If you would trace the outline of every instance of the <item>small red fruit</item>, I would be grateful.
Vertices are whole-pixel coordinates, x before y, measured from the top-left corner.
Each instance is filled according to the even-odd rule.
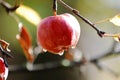
[[[4,62],[3,58],[0,57],[0,80],[6,80],[8,75],[8,66],[7,68]]]
[[[77,43],[79,39],[80,33],[80,27],[79,23],[75,17],[70,14],[66,13],[64,14],[54,16],[50,16],[42,20],[38,26],[37,36],[38,40],[38,42],[43,48],[44,49],[54,54],[61,54],[65,51],[63,50],[66,50],[72,47],[73,48],[75,48]]]

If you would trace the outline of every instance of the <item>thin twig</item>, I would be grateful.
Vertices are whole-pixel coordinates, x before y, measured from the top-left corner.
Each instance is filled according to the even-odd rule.
[[[0,4],[5,8],[8,13],[10,12],[14,12],[20,5],[16,5],[12,7],[10,4],[5,1],[1,1],[1,3]]]
[[[72,12],[84,21],[91,26],[91,27],[97,31],[97,33],[100,37],[104,37],[102,36],[106,33],[105,32],[98,29],[95,24],[90,21],[86,18],[79,14],[79,11],[71,7],[61,0],[58,0],[59,4],[60,3],[66,8]]]
[[[99,29],[98,29],[96,25],[86,18],[81,15],[78,10],[75,9],[71,7],[67,4],[61,0],[58,0],[58,2],[62,4],[64,7],[72,12],[80,18],[85,22],[91,26],[95,31],[96,29],[97,34],[101,37],[118,37],[118,38],[120,42],[120,34],[107,34],[106,32],[102,31]],[[102,22],[110,20],[110,18],[108,18],[106,19],[99,22],[99,23]]]
[[[20,5],[16,5],[12,7],[10,4],[3,0],[0,0],[0,4],[4,7],[7,13],[13,18],[14,18],[17,23],[20,23],[20,21],[18,17],[13,13],[11,12],[14,12],[19,6]]]
[[[98,24],[108,21],[110,21],[111,18],[108,18],[101,20],[94,23],[94,24]]]
[[[42,63],[34,64],[28,63],[25,65],[9,65],[9,70],[12,72],[27,71],[37,71],[40,70],[38,71],[43,70],[52,69],[62,67],[66,67],[67,68],[68,67],[79,66],[83,64],[82,62],[77,62],[71,61],[64,59],[62,60],[54,61]],[[64,62],[68,62],[70,64],[64,64]]]

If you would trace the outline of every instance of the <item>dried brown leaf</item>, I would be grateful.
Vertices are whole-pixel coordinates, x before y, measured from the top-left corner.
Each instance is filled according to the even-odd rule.
[[[6,55],[7,57],[11,57],[13,56],[9,53],[10,51],[11,50],[7,47],[9,47],[9,43],[8,43],[5,41],[0,39],[0,50],[2,55]]]
[[[31,37],[26,28],[22,25],[20,25],[19,28],[20,28],[20,32],[17,36],[16,38],[17,38],[23,50],[26,57],[29,62],[33,62],[34,61],[34,57],[32,47],[32,42]]]

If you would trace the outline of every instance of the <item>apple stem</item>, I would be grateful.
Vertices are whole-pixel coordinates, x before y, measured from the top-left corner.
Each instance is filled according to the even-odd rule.
[[[103,37],[105,33],[105,32],[98,29],[95,24],[90,21],[86,18],[81,15],[80,15],[79,11],[71,7],[67,4],[61,0],[58,0],[59,4],[60,3],[66,8],[72,12],[80,18],[85,22],[91,26],[92,28],[96,30],[98,35],[101,37]]]
[[[53,0],[53,13],[55,17],[57,14],[57,0]]]

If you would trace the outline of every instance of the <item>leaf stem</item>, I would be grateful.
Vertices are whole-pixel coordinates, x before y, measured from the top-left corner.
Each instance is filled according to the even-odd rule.
[[[105,22],[110,21],[111,18],[108,18],[101,20],[94,23],[95,24],[99,24]]]

